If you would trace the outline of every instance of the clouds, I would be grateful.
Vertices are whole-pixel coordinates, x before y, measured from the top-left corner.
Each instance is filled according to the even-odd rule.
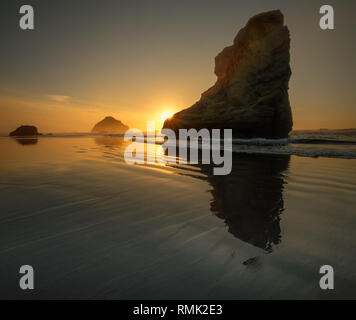
[[[89,132],[94,124],[107,115],[113,114],[114,116],[118,117],[117,113],[103,111],[103,109],[94,105],[90,106],[78,104],[76,99],[72,97],[65,98],[63,96],[51,98],[46,94],[30,95],[23,94],[21,97],[15,96],[2,96],[0,93],[0,133],[5,135],[22,125],[34,125],[43,133],[82,132]]]
[[[50,94],[46,96],[48,97],[47,98],[53,101],[58,102],[69,102],[70,97],[68,96],[62,95]]]

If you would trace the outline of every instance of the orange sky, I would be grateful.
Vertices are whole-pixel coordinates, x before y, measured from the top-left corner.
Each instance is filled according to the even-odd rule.
[[[290,97],[294,121],[294,129],[345,128],[356,127],[355,57],[355,3],[346,0],[330,1],[333,5],[338,18],[333,31],[322,31],[318,26],[320,2],[272,0],[264,3],[254,0],[243,2],[224,0],[220,2],[206,0],[203,7],[196,1],[169,2],[165,1],[128,3],[124,4],[109,0],[101,7],[93,0],[80,1],[70,4],[70,10],[61,2],[51,3],[39,0],[36,6],[36,29],[32,32],[19,31],[17,1],[9,1],[0,12],[4,49],[0,51],[0,134],[6,134],[23,124],[36,125],[40,132],[89,132],[95,123],[107,116],[113,116],[133,128],[145,129],[147,120],[156,120],[159,128],[163,122],[163,114],[168,114],[189,107],[199,99],[201,93],[214,84],[214,57],[226,46],[230,45],[238,30],[245,25],[249,17],[257,13],[278,8],[284,13],[286,22],[291,32],[291,65],[293,74],[290,83]]]
[[[114,104],[109,103],[105,104],[76,101],[72,101],[71,98],[67,98],[63,101],[56,101],[51,97],[45,96],[37,98],[28,98],[8,97],[0,96],[1,114],[0,123],[1,133],[6,133],[19,126],[29,124],[37,126],[41,132],[47,133],[80,132],[89,132],[95,124],[101,120],[106,116],[110,115],[121,120],[131,128],[145,129],[147,120],[152,120],[156,121],[157,130],[161,128],[165,119],[174,113],[179,111],[178,104],[171,102],[159,102],[148,105],[146,109],[135,112],[134,108],[132,109],[119,110]]]

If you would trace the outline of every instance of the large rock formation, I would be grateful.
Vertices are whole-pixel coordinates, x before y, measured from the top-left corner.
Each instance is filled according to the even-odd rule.
[[[177,113],[171,118],[165,121],[163,128],[170,128],[177,132],[180,128],[197,128],[219,129],[228,128],[233,129],[233,136],[250,138],[255,137],[277,138],[286,137],[292,128],[292,117],[288,94],[288,85],[291,74],[290,63],[290,43],[289,30],[284,24],[284,18],[281,12],[277,10],[259,14],[251,18],[245,27],[240,30],[234,40],[233,45],[225,48],[215,57],[215,72],[217,79],[215,85],[203,93],[200,100],[191,107]]]
[[[115,118],[111,117],[107,117],[101,121],[94,126],[91,132],[93,133],[108,134],[112,133],[113,134],[124,134],[129,128],[129,127],[123,124],[120,120],[116,120]]]
[[[9,136],[16,136],[20,137],[31,136],[35,136],[39,135],[37,128],[35,126],[23,125],[18,128],[10,133]]]

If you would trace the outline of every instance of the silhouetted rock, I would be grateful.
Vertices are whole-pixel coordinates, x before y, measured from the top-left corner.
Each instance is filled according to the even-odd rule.
[[[233,135],[246,138],[259,137],[273,138],[286,137],[292,128],[293,122],[288,93],[288,85],[291,74],[290,63],[290,41],[289,30],[284,24],[284,19],[281,11],[277,10],[260,14],[252,17],[244,28],[240,30],[234,40],[233,45],[225,48],[215,59],[215,73],[218,77],[215,85],[203,93],[201,99],[191,107],[177,113],[171,118],[165,121],[163,128],[170,128],[177,132],[181,128],[187,129],[192,128],[199,129],[203,128],[214,129],[233,128]]]
[[[111,134],[109,133],[118,134],[122,134],[126,132],[129,128],[129,127],[123,124],[120,120],[116,120],[115,118],[111,117],[106,117],[105,119],[96,124],[92,130],[92,133]]]
[[[23,125],[18,128],[10,133],[9,136],[16,136],[20,137],[27,136],[35,136],[39,135],[39,134],[36,127],[34,126]]]

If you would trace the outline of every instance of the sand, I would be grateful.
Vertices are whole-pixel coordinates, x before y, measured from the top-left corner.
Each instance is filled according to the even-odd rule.
[[[356,223],[356,160],[257,155],[234,155],[232,175],[223,177],[212,176],[209,166],[174,167],[158,165],[127,165],[123,160],[124,143],[122,138],[98,137],[42,137],[30,143],[20,143],[11,138],[0,138],[0,298],[43,299],[243,299],[251,298],[279,299],[356,298],[356,236],[354,230]],[[319,268],[326,264],[333,266],[335,273],[335,291],[322,291],[319,286]],[[32,265],[35,271],[35,290],[21,291],[18,284],[20,278],[19,271],[21,265]]]

